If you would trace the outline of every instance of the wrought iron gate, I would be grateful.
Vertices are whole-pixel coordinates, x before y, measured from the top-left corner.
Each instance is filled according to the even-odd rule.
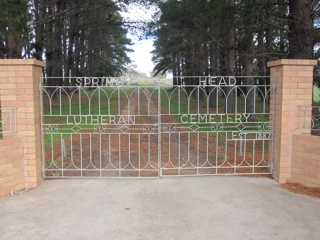
[[[73,86],[41,86],[43,147],[43,173],[45,178],[72,177],[155,177],[173,175],[263,174],[270,173],[272,162],[269,155],[272,144],[272,114],[269,106],[270,86],[266,84],[267,77],[250,77],[253,85],[243,85],[248,81],[248,77],[182,77],[176,81],[182,84],[173,87],[171,79],[85,78],[70,79],[61,81]],[[62,79],[56,79],[57,83]]]

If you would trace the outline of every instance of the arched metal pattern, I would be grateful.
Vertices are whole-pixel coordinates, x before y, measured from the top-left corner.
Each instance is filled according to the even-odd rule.
[[[273,117],[269,104],[270,93],[274,88],[260,82],[267,82],[267,77],[253,77],[255,85],[238,85],[247,77],[192,77],[192,81],[185,77],[179,77],[194,85],[172,86],[172,79],[161,79],[81,78],[75,79],[77,86],[40,86],[42,106],[43,162],[43,173],[45,178],[74,177],[149,177],[199,175],[258,174],[269,174],[272,167],[272,160],[269,156],[272,146]]]

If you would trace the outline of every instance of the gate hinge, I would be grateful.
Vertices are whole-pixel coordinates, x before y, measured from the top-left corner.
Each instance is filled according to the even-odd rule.
[[[41,83],[39,83],[38,86],[38,90],[40,93],[41,89]]]

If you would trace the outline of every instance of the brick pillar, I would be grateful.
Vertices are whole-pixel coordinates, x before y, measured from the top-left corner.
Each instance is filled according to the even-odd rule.
[[[274,114],[274,119],[270,119],[274,126],[274,132],[273,153],[270,149],[273,160],[273,176],[276,181],[280,183],[286,183],[291,177],[292,171],[291,167],[292,161],[292,135],[298,132],[301,133],[310,133],[310,130],[304,130],[305,132],[298,130],[299,124],[299,106],[303,105],[310,106],[312,105],[312,97],[313,69],[317,62],[316,60],[301,60],[297,59],[293,60],[287,59],[284,59],[268,62],[271,72],[271,85],[275,85],[275,89],[274,94],[271,94],[270,107]],[[311,116],[310,113],[306,121],[311,123]]]
[[[17,107],[17,135],[22,138],[23,150],[23,165],[24,187],[27,188],[33,188],[38,186],[42,181],[42,169],[41,130],[40,98],[39,85],[42,74],[42,70],[45,65],[43,62],[31,59],[0,59],[0,94],[2,107]],[[10,137],[10,135],[4,133],[4,138]]]

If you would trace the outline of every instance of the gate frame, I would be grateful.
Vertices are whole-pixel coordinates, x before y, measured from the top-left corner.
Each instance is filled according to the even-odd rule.
[[[183,78],[199,78],[199,85],[185,85],[177,86],[174,90],[182,91],[182,95],[187,94],[187,99],[188,105],[187,112],[180,111],[180,105],[178,112],[172,112],[171,107],[172,95],[167,90],[166,85],[162,85],[160,81],[153,80],[158,84],[154,87],[151,85],[133,85],[133,93],[142,91],[147,96],[148,91],[142,90],[146,88],[153,88],[152,94],[158,93],[158,103],[156,113],[150,113],[151,105],[147,105],[148,111],[147,115],[143,114],[141,116],[151,116],[156,117],[158,122],[153,124],[158,128],[156,132],[151,132],[157,134],[158,141],[157,168],[157,177],[166,176],[224,175],[270,174],[272,170],[272,156],[268,159],[263,154],[267,154],[269,150],[264,150],[267,145],[269,149],[273,149],[273,124],[267,121],[248,121],[249,115],[272,115],[273,113],[270,109],[270,101],[267,97],[272,95],[273,88],[269,85],[259,85],[255,84],[251,85],[236,85],[237,79],[248,78],[258,79],[270,77],[260,76],[191,76],[193,77],[183,76]],[[86,92],[87,88],[94,87],[98,94],[98,102],[101,101],[100,95],[100,91],[104,91],[104,87],[110,87],[112,94],[107,97],[109,102],[110,98],[113,93],[119,93],[127,87],[131,88],[131,86],[123,83],[122,78],[105,78],[99,79],[95,77],[78,77],[75,81],[78,83],[76,87],[70,87],[70,91],[65,91],[63,86],[40,86],[41,94],[40,102],[43,102],[42,96],[48,97],[50,114],[42,116],[56,117],[81,116],[85,117],[96,116],[96,114],[91,112],[91,102],[93,95]],[[208,134],[214,133],[216,141],[220,142],[219,146],[225,144],[224,156],[222,159],[217,157],[220,153],[217,151],[221,147],[216,147],[215,156],[213,160],[208,158],[209,152],[208,144],[206,150],[207,157],[204,162],[200,159],[198,150],[196,159],[190,158],[188,153],[187,162],[180,166],[180,153],[178,158],[179,165],[169,159],[165,162],[166,166],[162,166],[163,161],[162,156],[163,151],[162,138],[163,134],[170,134],[169,145],[171,140],[171,133],[175,134],[179,133],[184,134],[188,134],[189,143],[187,151],[191,151],[190,147],[192,134],[197,134],[199,142],[199,134],[206,133],[207,137],[207,145],[210,138]],[[119,172],[117,177],[123,177],[121,172],[130,171],[130,169],[122,168],[119,164],[119,167],[113,169],[105,168],[101,168],[101,152],[100,155],[100,168],[96,168],[90,153],[90,164],[92,168],[82,168],[83,159],[80,153],[80,167],[73,162],[73,152],[71,149],[71,163],[72,167],[64,168],[64,160],[70,160],[61,155],[62,162],[60,167],[55,164],[53,154],[50,165],[54,164],[55,168],[45,167],[46,159],[43,157],[43,178],[61,178],[83,177],[84,172],[100,171],[100,177],[104,176],[102,172],[113,171]],[[72,101],[71,97],[79,90],[79,97],[82,90],[87,97],[89,102],[88,108],[89,112],[82,115],[81,111],[77,113],[71,114],[73,109],[70,104],[66,113],[61,112],[62,107],[61,103],[62,99],[60,95],[62,91],[68,96],[69,102]],[[235,100],[235,111],[229,114],[234,116],[239,115],[235,119],[230,121],[227,111],[228,97],[228,92],[225,92],[224,87],[230,87],[235,94],[239,92],[244,94],[244,103],[239,105],[237,100]],[[68,123],[42,122],[42,130],[46,129],[45,134],[51,135],[51,140],[54,134],[60,134],[61,146],[64,146],[63,134],[73,135],[73,133],[64,133],[59,131],[61,124],[61,129],[69,128]],[[182,120],[183,115],[208,115],[222,115],[226,117],[223,121],[221,116],[221,120],[213,123],[210,117],[209,122],[193,122],[187,123]],[[256,105],[258,91],[262,94],[264,98],[262,111],[253,110],[252,114],[246,111],[247,98],[250,91],[255,98],[254,109]],[[50,88],[60,96],[60,113],[51,113],[53,108]],[[222,104],[218,98],[218,94],[217,97],[214,111],[209,110],[209,97],[215,91],[222,92]],[[181,122],[162,122],[163,115],[177,116],[181,115]],[[206,94],[205,107],[204,111],[201,110],[200,105],[199,91],[203,91],[203,94]],[[169,101],[169,109],[162,114],[161,103],[162,98]],[[194,112],[190,102],[194,94],[198,97],[198,104],[195,112]],[[260,141],[262,145],[262,152],[261,159],[256,158],[255,150]],[[177,125],[182,131],[165,130],[165,125],[170,124]],[[90,137],[90,151],[92,150],[91,139],[93,133],[108,134],[108,132],[86,132]],[[122,116],[120,109],[120,99],[118,95],[118,109],[114,116]],[[207,124],[211,124],[211,130],[201,130],[203,123]],[[63,174],[72,171],[80,173],[80,176],[65,175]],[[252,159],[250,157],[246,158],[246,151],[253,152]],[[131,171],[138,171],[140,176],[140,171],[145,171],[145,167],[137,169],[135,168]],[[231,156],[227,150],[231,143],[233,150]],[[131,94],[127,95],[128,107],[130,106]],[[107,113],[100,115],[103,116],[112,115],[109,108]],[[186,88],[194,88],[188,96]],[[212,88],[209,94],[205,92],[206,87]],[[163,174],[164,171],[177,171],[177,173],[171,173]],[[239,116],[244,114],[245,120],[240,120]],[[79,109],[82,109],[82,101],[79,100]],[[181,152],[180,143],[180,134],[179,135],[179,144],[178,151]],[[51,142],[51,152],[56,151]],[[196,171],[196,173],[181,173],[186,171]],[[84,123],[91,126],[99,123],[93,123],[89,121],[91,123]],[[222,129],[216,129],[217,124],[221,125]],[[61,149],[56,150],[62,154],[65,150]],[[243,92],[242,88],[246,88],[249,93]],[[244,111],[238,111],[238,108],[244,107]],[[137,115],[133,113],[132,116],[140,116],[139,111]],[[269,170],[260,172],[260,168]],[[112,164],[109,156],[109,162],[107,165]],[[197,165],[191,162],[197,160]],[[175,86],[169,85],[170,90]],[[100,104],[98,104],[99,108],[99,117],[100,113]],[[43,156],[45,156],[45,151],[43,148]],[[165,91],[162,97],[161,91]],[[188,123],[191,126],[183,126]],[[247,149],[247,141],[250,148]],[[245,154],[242,159],[243,152],[243,148]],[[180,93],[178,96],[180,104]],[[102,150],[100,141],[100,152]],[[150,104],[149,99],[150,95],[148,98],[148,104]],[[83,134],[77,131],[76,134]],[[172,167],[165,167],[169,164]],[[237,127],[241,125],[241,130]],[[129,163],[133,166],[129,158]],[[94,175],[89,177],[99,177]],[[245,130],[246,126],[250,129]],[[57,171],[58,175],[53,174]],[[118,124],[114,123],[116,128]],[[86,129],[81,126],[80,129]],[[209,168],[213,170],[208,172]],[[132,176],[123,176],[127,178]],[[193,126],[197,128],[193,130]],[[79,123],[75,122],[76,126]],[[122,135],[119,132],[119,137]],[[197,146],[200,146],[198,141]],[[122,162],[119,158],[119,163]],[[118,147],[120,152],[120,145]],[[250,169],[248,171],[243,169]],[[143,134],[142,132],[137,134]],[[46,174],[48,171],[49,175]]]

